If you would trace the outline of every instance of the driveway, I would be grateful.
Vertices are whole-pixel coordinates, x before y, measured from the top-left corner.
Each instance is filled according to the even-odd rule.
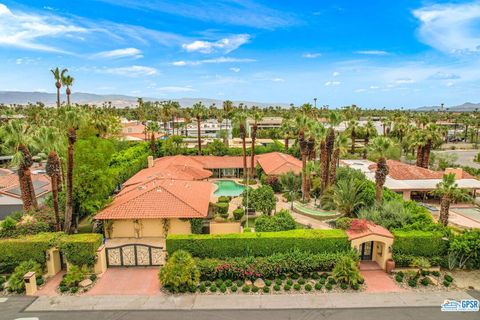
[[[109,268],[97,281],[94,287],[84,295],[94,296],[99,295],[160,295],[160,284],[158,278],[159,267],[146,268]]]
[[[455,154],[458,158],[455,162],[460,165],[467,166],[475,168],[480,168],[480,163],[474,162],[473,160],[475,156],[479,153],[479,150],[446,150],[442,151],[433,151],[434,153],[439,155],[450,154]]]

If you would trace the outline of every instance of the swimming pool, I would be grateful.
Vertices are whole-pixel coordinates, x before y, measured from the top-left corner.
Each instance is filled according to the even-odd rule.
[[[245,187],[233,181],[229,180],[219,180],[214,183],[218,186],[218,187],[214,194],[216,197],[225,196],[229,196],[234,197],[238,196],[244,191]]]

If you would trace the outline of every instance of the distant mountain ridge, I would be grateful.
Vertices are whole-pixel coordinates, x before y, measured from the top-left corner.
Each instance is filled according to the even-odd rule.
[[[101,105],[106,102],[111,102],[113,106],[120,108],[131,107],[136,106],[138,97],[114,94],[94,94],[88,93],[76,92],[71,95],[73,103]],[[10,105],[11,104],[17,104],[24,105],[31,103],[41,102],[48,106],[54,106],[56,103],[56,93],[36,92],[12,91],[0,91],[0,104]],[[218,107],[222,107],[223,101],[219,99],[199,98],[183,98],[177,99],[159,98],[141,97],[145,101],[162,101],[169,100],[176,101],[183,107],[191,107],[195,103],[200,101],[207,107],[214,104]],[[272,106],[289,107],[289,104],[285,103],[267,103],[248,101],[233,101],[235,105],[242,103],[248,106],[252,106],[254,105],[262,108]],[[62,93],[61,98],[62,101],[66,101],[66,96]]]
[[[466,103],[456,106],[444,106],[444,110],[461,112],[469,112],[473,111],[478,110],[480,111],[480,103],[476,103],[466,102]],[[439,110],[441,106],[425,106],[427,107],[422,107],[415,109],[418,111],[426,111]]]

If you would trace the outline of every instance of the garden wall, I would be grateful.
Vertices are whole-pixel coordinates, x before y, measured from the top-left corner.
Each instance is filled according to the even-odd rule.
[[[346,233],[342,230],[294,230],[278,232],[249,233],[216,235],[168,235],[166,242],[167,251],[169,255],[180,249],[190,252],[193,256],[203,258],[220,258],[254,256],[268,256],[276,253],[289,252],[295,249],[307,252],[316,253],[330,253],[346,251],[350,250],[350,245]]]

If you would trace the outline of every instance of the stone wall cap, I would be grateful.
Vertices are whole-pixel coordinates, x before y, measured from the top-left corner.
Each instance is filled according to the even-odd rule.
[[[24,279],[29,279],[33,277],[34,275],[35,277],[35,272],[31,271],[29,272],[28,272],[24,275]]]

